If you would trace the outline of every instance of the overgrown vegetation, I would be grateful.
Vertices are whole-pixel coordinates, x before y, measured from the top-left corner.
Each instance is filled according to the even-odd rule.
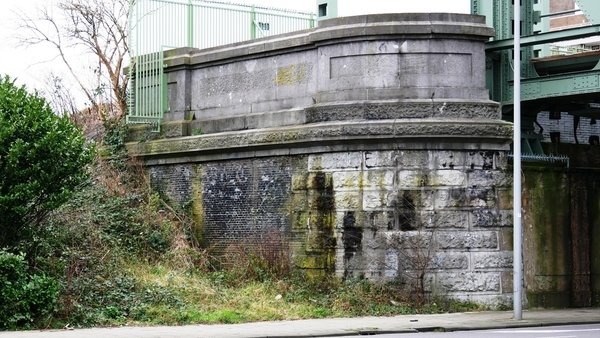
[[[28,93],[25,87],[17,87],[12,80],[7,76],[0,79],[0,178],[0,247],[12,245],[26,236],[30,228],[38,226],[45,218],[47,214],[68,200],[77,186],[87,178],[86,166],[92,159],[92,148],[84,146],[86,140],[78,129],[67,118],[55,115],[45,100],[36,94]]]
[[[6,317],[0,329],[77,327],[123,325],[173,325],[197,323],[236,323],[252,321],[375,315],[380,316],[410,313],[434,313],[477,309],[477,305],[452,301],[433,297],[416,305],[403,284],[374,284],[362,279],[315,278],[293,269],[287,239],[277,230],[265,232],[262,237],[227,247],[225,255],[214,255],[209,248],[200,248],[192,235],[193,221],[185,213],[185,206],[170,205],[152,190],[140,163],[128,157],[123,140],[126,129],[119,120],[106,120],[101,154],[89,167],[89,179],[78,186],[77,192],[62,206],[48,215],[28,238],[9,248],[18,255],[0,252],[0,289],[5,300],[20,299],[14,306],[22,306],[29,315],[17,318]],[[7,277],[26,287],[19,295],[2,283]],[[3,273],[11,268],[19,273]]]
[[[0,328],[12,329],[21,328],[29,328],[32,323],[41,319],[53,309],[59,289],[58,283],[53,279],[42,274],[30,274],[28,265],[23,254],[14,254],[4,251],[0,251],[0,296],[3,300],[0,310]]]

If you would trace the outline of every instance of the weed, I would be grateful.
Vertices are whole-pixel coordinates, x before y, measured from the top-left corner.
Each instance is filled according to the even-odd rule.
[[[331,315],[331,310],[323,307],[316,307],[313,312],[313,316],[316,318],[323,318],[328,316]]]
[[[247,238],[240,243],[232,244],[226,249],[224,257],[224,266],[232,275],[237,281],[265,281],[273,279],[279,279],[290,276],[292,264],[290,254],[289,242],[284,233],[278,230],[269,230]]]

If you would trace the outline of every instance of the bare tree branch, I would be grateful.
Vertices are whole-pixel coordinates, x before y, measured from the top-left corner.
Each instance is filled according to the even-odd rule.
[[[123,73],[123,68],[129,51],[127,42],[128,28],[129,0],[58,0],[53,10],[46,5],[38,8],[37,12],[31,16],[24,12],[18,13],[20,22],[19,27],[22,34],[17,38],[20,45],[27,46],[43,44],[53,47],[58,56],[63,62],[71,76],[89,101],[93,108],[103,105],[107,107],[116,107],[118,118],[125,116],[127,107],[126,100],[127,78]],[[80,49],[86,54],[91,55],[98,60],[97,66],[91,67],[91,72],[81,75],[78,71],[82,69],[81,58],[71,53],[75,49]],[[86,84],[96,78],[96,86]],[[101,115],[104,109],[97,110]],[[103,89],[110,88],[109,92]]]

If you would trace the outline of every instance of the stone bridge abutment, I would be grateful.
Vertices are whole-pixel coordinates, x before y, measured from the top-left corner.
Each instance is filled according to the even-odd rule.
[[[499,104],[490,100],[485,85],[485,60],[484,43],[493,33],[483,17],[459,14],[421,13],[368,15],[322,21],[315,29],[204,50],[185,48],[165,52],[168,107],[160,136],[140,127],[131,127],[129,149],[144,159],[153,183],[162,193],[177,204],[191,201],[198,223],[197,233],[204,243],[223,247],[274,230],[285,234],[290,240],[295,264],[314,273],[374,279],[399,278],[410,283],[419,270],[426,270],[424,285],[428,292],[495,305],[512,302],[512,244],[511,179],[507,169],[507,151],[512,135],[512,124],[500,120]]]

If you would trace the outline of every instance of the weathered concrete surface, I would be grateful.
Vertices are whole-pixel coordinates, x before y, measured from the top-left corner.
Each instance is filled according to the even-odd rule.
[[[165,121],[175,121],[188,126],[181,129],[181,136],[239,130],[296,125],[314,122],[366,119],[439,118],[487,118],[497,120],[499,116],[497,104],[490,101],[485,85],[485,55],[481,44],[493,34],[493,30],[486,26],[483,17],[457,14],[433,13],[404,13],[394,14],[370,15],[321,21],[319,28],[290,34],[204,50],[184,48],[166,52],[165,64],[168,77],[168,98],[169,112],[165,116]],[[172,133],[164,133],[168,137],[177,136]]]
[[[510,123],[490,120],[458,119],[408,119],[401,122],[394,120],[334,122],[275,128],[269,128],[231,132],[227,132],[160,140],[130,144],[130,148],[138,154],[143,154],[149,164],[163,164],[193,161],[206,161],[237,158],[305,154],[336,151],[399,149],[465,149],[477,151],[483,149],[503,149],[512,132]],[[484,179],[484,174],[471,173],[471,175],[480,175]],[[472,142],[476,138],[477,142]]]
[[[524,258],[524,269],[526,300],[532,307],[587,307],[600,305],[600,271],[597,240],[600,229],[599,216],[600,196],[597,191],[600,186],[600,178],[598,170],[590,169],[572,169],[524,167],[523,202]]]
[[[288,237],[295,265],[315,275],[332,274],[345,278],[394,279],[406,284],[407,293],[425,293],[480,302],[493,306],[509,304],[512,290],[511,215],[504,197],[512,182],[507,172],[506,149],[512,135],[512,124],[500,120],[499,104],[489,100],[484,81],[484,43],[493,33],[481,16],[421,13],[360,16],[323,21],[317,29],[200,51],[191,49],[168,51],[166,59],[169,88],[169,109],[162,139],[128,145],[131,151],[145,159],[153,184],[175,203],[192,203],[200,241],[226,251],[227,246],[278,231]],[[144,131],[135,127],[130,138],[135,141]]]

